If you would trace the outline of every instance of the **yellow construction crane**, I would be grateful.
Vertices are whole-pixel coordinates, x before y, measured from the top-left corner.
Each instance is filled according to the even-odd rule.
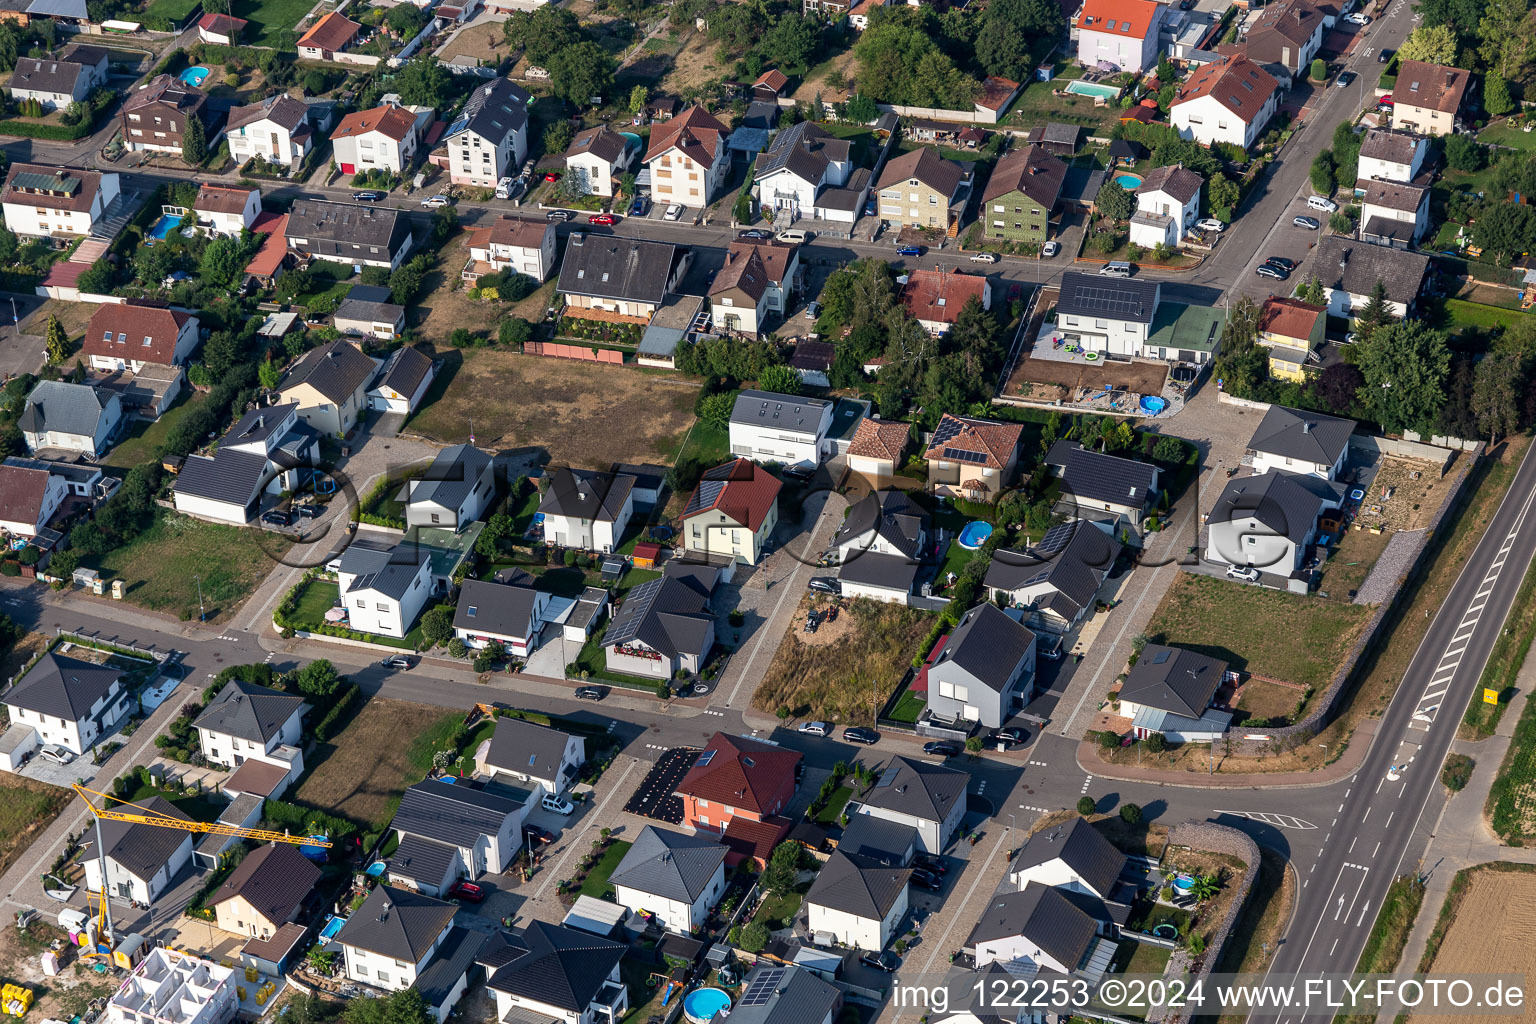
[[[107,892],[108,880],[105,849],[100,830],[100,823],[102,819],[178,829],[189,832],[330,848],[331,842],[306,836],[294,836],[289,833],[238,827],[219,822],[207,823],[171,817],[153,809],[128,802],[119,802],[119,807],[109,808],[107,803],[118,799],[74,782],[71,787],[86,803],[95,817],[96,837],[102,889],[100,903],[107,935],[112,934],[112,923]],[[92,800],[92,796],[101,798],[102,804],[99,808]],[[129,812],[126,808],[131,808],[138,813]]]

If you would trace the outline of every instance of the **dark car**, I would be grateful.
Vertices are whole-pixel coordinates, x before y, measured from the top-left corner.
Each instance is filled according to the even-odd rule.
[[[899,967],[901,962],[899,958],[893,951],[885,950],[883,951],[865,953],[860,959],[860,963],[872,968],[890,973],[894,973]]]
[[[947,873],[948,867],[942,858],[928,853],[915,853],[914,858],[914,864],[929,873],[942,876]]]
[[[923,750],[924,755],[948,757],[957,756],[960,752],[960,745],[947,741],[930,741],[924,745]]]
[[[900,247],[896,250],[896,254],[900,256],[910,256],[921,257],[925,249],[921,246],[913,246],[909,245]]]
[[[554,841],[556,837],[553,833],[541,827],[534,825],[524,824],[523,829],[525,840],[531,843],[549,843]]]
[[[1336,79],[1336,87],[1346,87],[1353,83],[1358,77],[1356,73],[1351,71],[1342,71]]]
[[[1024,730],[1016,727],[998,729],[995,735],[998,740],[1014,745],[1023,744],[1027,738]]]
[[[880,738],[879,733],[872,728],[857,726],[850,726],[844,728],[842,736],[845,741],[869,745],[875,744]]]
[[[460,900],[472,903],[479,903],[483,902],[487,894],[481,886],[472,882],[464,881],[458,881],[449,888],[446,896],[451,900]]]
[[[811,578],[808,583],[808,589],[831,594],[839,594],[841,589],[839,580],[835,577],[821,576]]]
[[[636,197],[630,206],[629,213],[630,216],[645,216],[649,211],[651,205],[648,197],[642,195]]]
[[[1269,265],[1289,272],[1294,271],[1297,265],[1296,261],[1283,257],[1275,256],[1267,257],[1264,262]]]
[[[546,214],[547,221],[558,221],[563,222],[572,220],[574,215],[571,211],[563,209],[551,209]]]
[[[262,522],[272,525],[286,527],[290,525],[292,521],[292,517],[287,512],[278,510],[272,510],[263,514],[261,517]]]
[[[1275,280],[1286,280],[1290,276],[1288,272],[1280,268],[1267,264],[1262,264],[1255,268],[1255,275]]]
[[[294,506],[294,511],[299,518],[316,519],[323,515],[324,510],[322,506],[306,504]]]
[[[581,686],[576,689],[575,695],[578,699],[599,701],[603,699],[604,693],[601,688],[593,686]]]
[[[357,202],[380,202],[384,201],[386,197],[386,193],[372,190],[355,192],[352,197]]]
[[[784,466],[781,472],[785,476],[801,480],[809,480],[815,475],[815,469],[800,463]]]
[[[931,892],[936,892],[942,889],[942,878],[924,869],[918,868],[912,868],[911,883]]]
[[[1390,62],[1396,52],[1394,49],[1383,48],[1378,54],[1378,63],[1386,64]]]

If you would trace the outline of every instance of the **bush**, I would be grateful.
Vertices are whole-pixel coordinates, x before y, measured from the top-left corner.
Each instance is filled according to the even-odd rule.
[[[311,732],[316,739],[323,742],[329,739],[338,729],[339,723],[361,696],[360,687],[354,683],[349,686],[320,720],[312,727]]]
[[[740,947],[748,952],[755,953],[761,952],[766,946],[770,938],[770,934],[766,925],[754,920],[743,928],[740,935]]]
[[[1446,759],[1442,772],[1441,779],[1446,788],[1454,792],[1462,790],[1468,783],[1475,765],[1474,759],[1464,754],[1452,754]]]
[[[1145,740],[1147,750],[1152,753],[1161,753],[1165,751],[1168,745],[1165,737],[1160,733],[1151,733]]]
[[[1120,807],[1119,814],[1124,821],[1129,824],[1134,825],[1140,822],[1142,818],[1142,810],[1139,804],[1132,803],[1126,803]]]
[[[1086,816],[1095,812],[1096,808],[1096,801],[1091,796],[1081,796],[1077,802],[1076,807],[1078,813],[1082,816]]]

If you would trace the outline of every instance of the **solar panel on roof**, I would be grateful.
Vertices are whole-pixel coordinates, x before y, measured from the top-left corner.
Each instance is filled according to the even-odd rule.
[[[741,1006],[765,1005],[770,1001],[777,987],[787,972],[787,968],[778,967],[764,970],[753,978],[740,1001]]]
[[[712,760],[716,753],[714,750],[708,750],[703,753],[696,762],[696,766],[707,766]]]
[[[877,788],[887,787],[892,784],[899,771],[899,765],[893,763],[885,768],[877,783]]]
[[[950,447],[946,447],[943,452],[943,458],[963,462],[980,464],[986,461],[986,454]]]

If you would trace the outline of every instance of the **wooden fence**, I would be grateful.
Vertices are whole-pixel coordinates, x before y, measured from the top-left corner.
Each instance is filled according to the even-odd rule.
[[[543,356],[618,365],[622,365],[624,360],[622,351],[599,349],[553,342],[526,342],[523,348],[524,353]]]

